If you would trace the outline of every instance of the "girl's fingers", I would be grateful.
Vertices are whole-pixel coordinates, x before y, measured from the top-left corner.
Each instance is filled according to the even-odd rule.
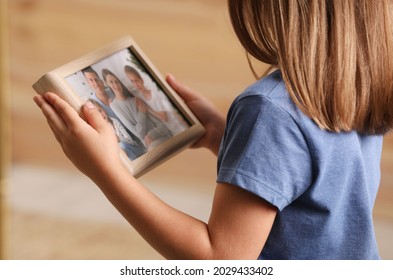
[[[44,97],[53,107],[56,115],[61,118],[66,127],[69,129],[75,126],[81,119],[77,112],[65,101],[55,94],[49,92],[45,94],[44,93]]]
[[[195,92],[186,86],[176,80],[172,74],[168,74],[166,77],[166,80],[171,87],[187,102],[188,101],[192,101],[192,100],[197,98],[198,96]]]
[[[41,96],[35,96],[34,100],[38,106],[39,106],[58,140],[66,133],[78,128],[79,127],[87,124],[71,106],[65,101],[55,94],[49,92]],[[100,113],[91,102],[87,102],[82,108],[86,118],[86,120],[91,127],[100,132],[104,130],[107,126],[107,124]]]
[[[64,121],[61,116],[59,116],[55,108],[49,103],[47,99],[42,96],[37,95],[39,96],[34,96],[33,100],[34,100],[37,105],[41,110],[47,121],[50,127],[58,140],[58,136],[63,133],[68,129],[67,125]]]
[[[61,137],[60,136],[57,131],[54,130],[54,128],[51,128],[53,127],[49,125],[50,128],[52,132],[55,137],[55,138],[58,142],[59,143],[60,143],[62,147],[63,145],[63,141]]]
[[[83,108],[83,112],[87,121],[89,124],[91,126],[96,130],[99,132],[103,132],[106,129],[108,129],[108,124],[97,109],[92,102],[89,101],[84,104]]]

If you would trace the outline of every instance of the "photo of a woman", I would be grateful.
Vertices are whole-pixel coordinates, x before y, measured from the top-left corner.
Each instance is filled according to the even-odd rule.
[[[171,137],[172,135],[168,128],[159,118],[155,116],[151,109],[145,104],[143,100],[137,98],[130,92],[113,72],[105,68],[102,71],[102,75],[105,83],[114,93],[115,97],[111,103],[110,106],[115,113],[126,127],[128,129],[142,141],[143,141],[149,150],[159,145]]]

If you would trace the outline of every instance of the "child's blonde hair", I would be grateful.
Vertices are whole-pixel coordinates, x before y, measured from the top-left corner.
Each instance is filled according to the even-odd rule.
[[[291,97],[303,112],[312,118],[321,128],[331,131],[347,131],[356,130],[362,133],[373,134],[384,134],[393,128],[393,100],[392,96],[393,86],[393,25],[392,0],[380,0],[376,1],[364,0],[228,0],[230,15],[235,32],[248,53],[262,62],[278,66],[282,73],[284,81]]]

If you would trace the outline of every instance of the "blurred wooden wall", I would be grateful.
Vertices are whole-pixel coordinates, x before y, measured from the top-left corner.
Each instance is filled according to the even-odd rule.
[[[8,173],[10,161],[10,123],[9,96],[8,57],[8,23],[7,2],[1,0],[0,5],[0,259],[6,259],[8,254],[8,215],[9,211],[8,202],[8,194],[9,186]]]
[[[131,35],[163,75],[170,71],[180,80],[203,93],[225,112],[234,96],[254,79],[248,67],[243,50],[237,42],[228,20],[225,0],[201,0],[197,1],[171,0],[98,0],[11,0],[9,5],[11,40],[11,66],[12,112],[14,127],[19,127],[13,131],[13,162],[56,166],[69,168],[69,164],[55,142],[40,114],[33,104],[31,98],[34,93],[30,85],[46,72],[125,35]],[[45,152],[39,148],[44,147]]]

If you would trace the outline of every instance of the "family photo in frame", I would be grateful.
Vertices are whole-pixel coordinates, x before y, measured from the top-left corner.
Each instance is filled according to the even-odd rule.
[[[39,95],[49,91],[56,93],[78,111],[85,102],[89,101],[96,106],[104,118],[113,129],[121,149],[123,162],[134,176],[138,177],[191,144],[204,134],[204,129],[197,119],[178,96],[166,83],[158,71],[130,37],[126,37],[87,55],[47,73],[32,86]]]

